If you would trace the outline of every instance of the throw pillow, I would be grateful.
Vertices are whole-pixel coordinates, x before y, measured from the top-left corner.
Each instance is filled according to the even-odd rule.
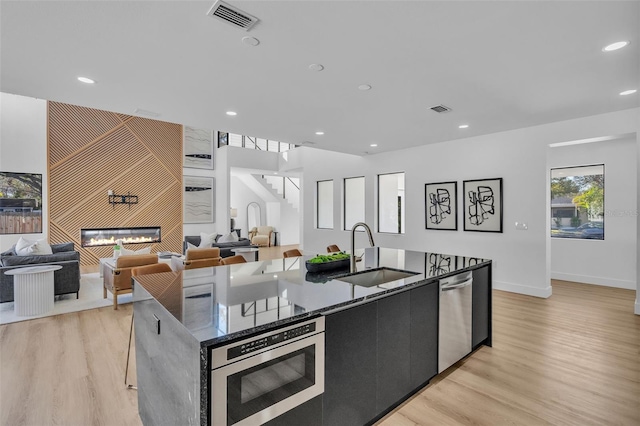
[[[36,241],[37,254],[42,255],[48,255],[53,254],[53,252],[51,246],[43,239]]]
[[[38,240],[34,241],[29,240],[21,236],[15,247],[16,254],[20,256],[41,255],[45,255],[53,253],[50,245],[43,239]]]
[[[193,248],[197,248],[199,247],[189,242],[187,242],[187,250]]]
[[[217,233],[209,234],[201,232],[200,235],[201,240],[199,245],[198,248],[208,248],[212,247],[212,244],[216,242],[216,239]]]
[[[35,243],[34,241],[30,241],[22,237],[21,236],[15,246],[15,251],[18,256],[27,256],[31,255],[34,249]]]
[[[238,241],[238,237],[236,231],[229,233],[222,236],[218,239],[218,243],[223,243],[236,242]]]
[[[139,250],[132,250],[121,247],[121,255],[133,255],[150,254],[151,252],[151,248],[150,246]]]

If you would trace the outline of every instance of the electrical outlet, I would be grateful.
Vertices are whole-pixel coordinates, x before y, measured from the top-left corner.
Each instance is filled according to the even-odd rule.
[[[528,226],[526,223],[522,222],[515,222],[515,229],[518,230],[528,230]]]

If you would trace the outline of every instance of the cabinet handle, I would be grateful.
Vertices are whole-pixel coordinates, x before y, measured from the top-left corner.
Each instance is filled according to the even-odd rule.
[[[444,286],[442,286],[442,291],[448,291],[457,289],[465,287],[471,285],[473,281],[473,279],[469,279],[461,283],[452,284]]]
[[[160,324],[160,320],[154,313],[153,316],[156,322],[156,330],[158,335],[160,334],[161,330]]]

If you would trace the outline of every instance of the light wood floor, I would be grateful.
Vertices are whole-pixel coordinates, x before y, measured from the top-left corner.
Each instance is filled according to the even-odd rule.
[[[466,360],[441,375],[414,397],[378,423],[384,426],[427,425],[640,425],[640,316],[633,315],[634,291],[554,281],[552,298],[542,299],[494,290],[494,348],[483,347]],[[0,424],[4,426],[79,425],[141,425],[137,410],[136,391],[124,389],[124,369],[131,312],[130,304],[116,311],[108,307],[0,326]],[[130,382],[135,383],[135,364],[130,370]]]

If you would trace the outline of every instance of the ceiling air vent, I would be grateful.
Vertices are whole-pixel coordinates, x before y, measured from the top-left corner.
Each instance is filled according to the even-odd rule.
[[[257,18],[245,12],[222,1],[218,0],[214,4],[206,14],[235,26],[242,28],[247,31],[251,28],[258,22]]]
[[[443,105],[437,105],[430,108],[430,109],[438,113],[443,113],[451,111],[451,108],[447,107]]]

